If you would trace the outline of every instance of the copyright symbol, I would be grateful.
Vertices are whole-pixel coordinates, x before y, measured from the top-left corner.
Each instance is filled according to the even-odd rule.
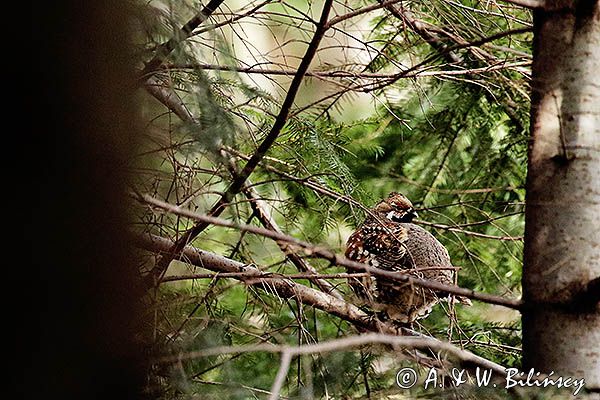
[[[403,368],[397,373],[396,378],[396,382],[399,387],[403,389],[407,389],[411,388],[416,384],[417,380],[417,373],[411,368]]]

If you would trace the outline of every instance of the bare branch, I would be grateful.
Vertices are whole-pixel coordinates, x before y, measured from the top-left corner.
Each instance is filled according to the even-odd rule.
[[[311,280],[338,279],[344,279],[365,277],[372,276],[368,273],[338,273],[328,274],[310,273],[288,274],[271,273],[267,272],[261,276],[261,279],[287,279],[296,280],[294,279]],[[161,279],[160,283],[188,280],[202,279],[233,278],[256,277],[253,272],[249,273],[245,272],[233,273],[208,273],[202,274],[174,275],[166,276]],[[437,270],[443,269],[450,270],[456,270],[461,269],[458,267],[447,267],[443,268],[418,268],[414,270],[419,271],[430,270],[434,269]]]
[[[498,240],[505,241],[523,241],[523,236],[499,236],[491,235],[465,230],[459,227],[455,227],[443,224],[433,223],[428,222],[420,220],[416,220],[415,223],[421,224],[426,226],[430,226],[436,228],[464,234],[470,236],[478,237],[488,239]]]
[[[165,86],[165,84],[161,83],[156,77],[152,76],[144,82],[144,87],[148,92],[182,120],[194,123],[198,122],[174,90]]]
[[[337,16],[331,19],[327,24],[327,28],[329,28],[336,24],[349,19],[369,12],[389,6],[398,3],[403,0],[386,0],[388,1],[383,1],[379,4],[375,4],[368,6],[362,8],[342,15]]]
[[[524,67],[532,65],[530,61],[512,63],[502,62],[496,65],[490,65],[483,67],[477,68],[446,70],[433,70],[430,68],[419,70],[406,74],[402,74],[401,78],[413,78],[439,76],[439,77],[458,75],[471,75],[503,70],[515,67]],[[251,67],[240,67],[224,65],[204,64],[199,63],[197,64],[185,64],[181,65],[175,64],[165,66],[164,69],[196,69],[239,72],[249,74],[288,76],[292,76],[296,70],[286,69],[271,69]],[[304,76],[320,78],[347,78],[370,79],[374,80],[381,79],[397,79],[399,72],[385,73],[353,72],[339,69],[330,71],[307,71]],[[362,86],[349,86],[349,90],[364,90]]]
[[[159,358],[157,362],[168,363],[220,354],[242,353],[252,351],[288,352],[292,355],[333,351],[342,348],[357,346],[370,343],[381,343],[416,349],[427,349],[446,352],[455,356],[463,365],[478,365],[503,373],[504,367],[445,342],[422,335],[415,338],[398,337],[398,328],[371,318],[356,306],[327,294],[290,281],[276,280],[268,283],[263,280],[265,274],[257,268],[221,256],[188,246],[186,246],[179,258],[184,261],[200,267],[219,272],[230,272],[254,274],[250,277],[240,276],[235,278],[254,286],[261,288],[285,298],[295,298],[302,302],[341,318],[357,326],[380,333],[376,335],[364,335],[342,339],[343,341],[334,341],[299,347],[278,346],[270,344],[262,344],[246,346],[219,347]],[[147,234],[133,237],[134,243],[141,248],[155,252],[168,251],[174,242],[154,235]],[[401,330],[406,333],[412,333],[408,330]]]
[[[326,24],[333,0],[325,0],[320,19],[312,39],[288,89],[287,93],[280,110],[270,131],[232,183],[210,210],[209,215],[218,217],[224,210],[233,197],[241,191],[246,181],[274,143],[287,121],[288,116],[301,83],[315,55],[327,28]],[[181,236],[168,254],[164,254],[155,267],[152,276],[155,281],[164,274],[171,260],[189,243],[209,225],[205,222],[199,222]]]
[[[234,14],[234,17],[222,22],[207,26],[201,29],[195,30],[191,36],[195,36],[203,33],[217,29],[224,26],[232,24],[237,21],[246,17],[251,16],[266,5],[277,2],[280,2],[280,0],[264,0],[264,1],[255,6],[246,12]]]
[[[381,322],[369,318],[368,314],[351,304],[320,291],[301,285],[289,280],[264,280],[265,273],[253,266],[244,264],[218,255],[189,246],[186,246],[176,258],[196,266],[204,268],[220,273],[237,274],[230,277],[268,291],[277,293],[280,297],[300,299],[304,303],[337,316],[359,327],[369,330],[394,334],[398,331]],[[160,253],[168,252],[173,245],[173,241],[153,235],[134,235],[133,240],[135,245],[149,251]]]
[[[354,270],[367,272],[374,276],[378,276],[397,281],[405,282],[423,287],[439,292],[462,296],[492,304],[500,305],[510,308],[519,310],[522,305],[521,301],[483,293],[451,285],[446,285],[441,283],[418,278],[409,275],[384,270],[350,260],[325,248],[312,245],[287,235],[256,226],[236,224],[219,218],[198,214],[151,197],[147,195],[135,195],[136,199],[147,204],[181,216],[193,219],[207,225],[211,224],[231,228],[256,234],[278,240],[303,249],[307,255],[319,257],[329,260],[333,264],[342,266]]]
[[[271,393],[268,400],[277,400],[282,387],[288,372],[290,366],[292,355],[291,351],[283,350],[281,356],[280,366],[274,382],[271,388]]]
[[[506,368],[498,364],[461,349],[447,342],[428,337],[406,337],[377,333],[370,333],[362,335],[346,337],[318,343],[294,347],[290,346],[267,343],[243,346],[222,346],[205,349],[172,356],[163,357],[156,361],[163,363],[167,363],[225,354],[234,354],[252,352],[261,352],[280,353],[290,356],[331,352],[353,347],[375,344],[385,344],[403,348],[418,349],[426,349],[449,354],[458,360],[461,365],[475,365],[489,369],[504,376]]]

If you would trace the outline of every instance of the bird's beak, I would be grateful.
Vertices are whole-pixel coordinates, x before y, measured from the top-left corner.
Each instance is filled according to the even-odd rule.
[[[413,209],[410,209],[412,210],[408,213],[414,218],[418,218],[419,217],[417,212]]]

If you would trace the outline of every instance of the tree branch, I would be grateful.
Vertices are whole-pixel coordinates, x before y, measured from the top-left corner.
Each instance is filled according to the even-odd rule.
[[[140,75],[140,79],[144,82],[148,79],[150,74],[152,74],[163,64],[166,59],[180,43],[188,38],[192,35],[193,30],[209,18],[209,17],[221,4],[225,0],[210,0],[208,4],[182,27],[180,29],[176,35],[166,42],[160,45],[157,50],[154,57],[148,62],[146,64]]]
[[[466,235],[488,239],[498,240],[505,241],[523,241],[523,236],[498,236],[485,234],[477,232],[470,231],[457,227],[453,227],[448,225],[428,222],[420,220],[416,220],[415,223],[440,229],[448,230],[448,231],[461,233]]]
[[[198,122],[175,91],[164,86],[156,77],[152,76],[144,82],[144,88],[149,93],[183,121],[190,122],[198,125]]]
[[[252,186],[245,185],[242,191],[250,201],[251,208],[253,209],[254,213],[264,227],[272,231],[283,234],[283,232],[268,211],[268,206]],[[300,272],[309,272],[317,275],[317,271],[307,262],[294,251],[286,247],[278,241],[277,244],[290,261],[293,263]],[[342,297],[335,287],[325,280],[317,278],[313,281],[320,289],[327,293],[332,295],[337,298],[341,299]],[[239,172],[233,158],[230,158],[228,164],[229,169],[234,179],[238,176]],[[226,156],[229,154],[222,150],[222,154]]]
[[[163,357],[156,361],[163,363],[167,363],[225,354],[235,354],[251,352],[263,352],[288,354],[290,356],[332,352],[352,347],[356,347],[373,344],[384,344],[412,349],[424,349],[447,353],[458,359],[461,365],[478,366],[489,369],[498,374],[505,375],[506,371],[505,367],[448,343],[431,337],[419,336],[420,337],[399,336],[377,333],[369,333],[357,336],[350,336],[323,342],[298,346],[279,345],[268,343],[240,346],[220,346],[173,356]]]
[[[325,195],[334,199],[362,209],[366,212],[369,212],[364,206],[349,196],[340,194],[308,178],[299,178],[266,164],[261,164],[266,170],[274,173],[298,183],[311,189],[318,193]],[[442,229],[467,235],[488,239],[507,241],[523,241],[523,236],[499,236],[491,235],[470,231],[457,227],[441,224],[428,222],[417,219],[414,223],[433,227],[438,229]],[[230,147],[223,146],[223,150],[244,159],[250,157]],[[475,189],[470,192],[468,190],[462,192],[469,193],[485,193],[491,191],[503,189],[510,190],[514,188],[496,188],[492,189]]]
[[[157,362],[166,363],[228,353],[238,353],[252,351],[267,351],[280,352],[289,351],[291,355],[333,351],[342,348],[371,343],[380,343],[415,349],[429,349],[435,351],[443,351],[453,355],[465,366],[474,365],[490,368],[504,374],[504,367],[448,343],[427,336],[409,337],[398,337],[398,328],[374,319],[354,305],[322,292],[288,280],[264,280],[266,273],[253,266],[245,264],[208,252],[187,245],[178,257],[182,261],[217,272],[244,274],[233,277],[248,284],[285,298],[294,299],[345,320],[358,327],[379,333],[346,338],[341,340],[297,347],[277,346],[269,344],[245,346],[219,347],[173,356],[161,357]],[[133,236],[132,240],[136,246],[152,252],[167,252],[172,246],[173,242],[155,235],[146,234]],[[412,334],[410,330],[401,329],[403,333]]]
[[[543,0],[501,0],[501,1],[519,6],[531,9],[536,9],[545,8],[547,3]]]
[[[463,69],[445,70],[432,70],[428,68],[421,70],[417,70],[411,73],[403,74],[400,78],[413,78],[439,76],[471,75],[502,70],[514,67],[524,67],[532,65],[530,61],[508,63],[504,61],[495,65],[489,65],[484,67]],[[281,76],[292,76],[296,70],[288,69],[272,69],[249,67],[243,67],[223,65],[205,64],[200,63],[198,64],[177,64],[167,65],[162,68],[167,69],[195,69],[238,72],[248,74],[272,75]],[[370,79],[396,79],[398,76],[398,72],[384,73],[355,72],[343,70],[333,70],[329,71],[307,71],[305,76],[319,78],[347,78]]]
[[[183,121],[197,124],[198,122],[187,108],[174,90],[165,87],[154,77],[150,77],[143,87],[154,97],[174,113]],[[250,203],[257,217],[261,222],[265,228],[281,233],[283,233],[275,221],[269,214],[265,203],[251,186],[245,185],[242,190],[251,203]],[[294,252],[280,246],[290,261],[297,267],[300,272],[308,272],[318,274],[316,270],[302,258]],[[324,291],[338,298],[342,298],[341,294],[327,281],[318,278],[313,282]],[[228,165],[230,172],[235,179],[239,174],[234,160],[230,159]],[[227,154],[223,150],[223,154]]]
[[[304,304],[308,304],[316,308],[337,316],[359,327],[372,331],[390,333],[397,333],[392,327],[381,322],[369,318],[369,315],[354,305],[325,293],[296,283],[290,280],[263,279],[267,274],[255,267],[189,246],[186,246],[176,258],[185,262],[220,273],[239,274],[231,277],[262,289],[271,293],[276,292],[281,298],[296,298]],[[133,240],[135,245],[146,250],[158,253],[168,253],[174,242],[156,235],[146,234],[133,236]]]
[[[243,168],[225,192],[210,210],[209,215],[216,217],[220,215],[235,195],[241,191],[246,181],[278,137],[286,123],[291,108],[304,76],[310,64],[327,29],[326,25],[333,0],[325,0],[320,19],[315,32],[295,75],[288,89],[285,99],[270,131]],[[171,260],[189,243],[205,229],[209,224],[205,222],[198,222],[178,239],[169,253],[163,255],[153,270],[152,277],[156,281],[164,274]]]
[[[256,226],[236,224],[216,217],[198,214],[162,201],[147,195],[136,194],[135,199],[147,204],[181,216],[193,219],[207,225],[214,225],[232,228],[239,230],[256,234],[287,243],[291,246],[302,248],[307,256],[315,256],[329,260],[332,264],[342,266],[354,270],[396,281],[412,284],[430,289],[439,293],[445,293],[469,298],[518,310],[522,307],[521,301],[509,299],[499,296],[478,292],[452,285],[447,285],[437,282],[418,278],[397,272],[386,271],[353,261],[339,255],[328,249],[310,244],[287,235]]]

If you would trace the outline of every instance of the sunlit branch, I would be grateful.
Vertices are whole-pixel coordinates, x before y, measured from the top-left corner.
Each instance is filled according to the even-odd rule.
[[[285,298],[292,298],[341,318],[357,326],[376,332],[379,339],[369,334],[349,338],[354,347],[359,344],[376,343],[389,344],[403,348],[432,350],[451,354],[458,359],[461,364],[482,366],[500,372],[504,372],[504,367],[446,342],[419,334],[414,341],[395,341],[391,338],[405,339],[397,336],[398,328],[374,319],[354,305],[327,294],[287,280],[268,280],[262,279],[266,273],[253,266],[248,265],[189,246],[186,246],[178,258],[187,263],[217,272],[228,273],[247,273],[253,276],[240,276],[234,277],[248,284]],[[260,344],[250,346],[220,347],[159,358],[156,362],[167,363],[214,355],[253,351],[270,351],[278,352],[291,349],[285,346],[279,349],[270,344],[265,344],[265,348]],[[174,242],[154,235],[147,234],[133,237],[134,243],[141,248],[154,252],[167,252]],[[299,347],[300,350],[290,350],[292,354],[306,354],[331,351],[348,346],[343,343],[323,342],[309,347]],[[413,331],[401,329],[405,333],[410,335]],[[426,357],[420,359],[420,355],[416,361],[426,361]]]
[[[428,349],[438,352],[448,353],[464,364],[476,365],[491,369],[495,372],[504,375],[505,367],[461,349],[449,343],[432,338],[424,337],[405,337],[376,333],[371,333],[358,336],[351,336],[318,343],[299,346],[278,345],[269,343],[241,346],[221,346],[179,354],[174,356],[166,356],[157,360],[158,362],[167,363],[225,354],[233,354],[251,352],[287,353],[293,356],[299,355],[331,352],[353,347],[363,346],[369,344],[382,344],[415,349]]]
[[[265,272],[261,279],[281,279],[304,280],[342,279],[366,277],[371,276],[369,273],[339,273],[327,274],[311,273],[285,274]],[[160,283],[201,279],[232,278],[246,278],[255,276],[254,272],[241,272],[239,273],[212,273],[200,274],[178,275],[172,275],[166,276],[161,279]],[[437,270],[459,270],[459,267],[446,267],[442,268],[415,268],[414,271]]]
[[[521,308],[521,301],[509,299],[455,286],[418,278],[397,272],[391,272],[353,261],[341,256],[330,250],[308,243],[287,235],[256,226],[238,224],[212,216],[198,214],[182,208],[162,201],[146,195],[133,194],[134,198],[153,207],[159,208],[174,214],[195,220],[204,224],[233,228],[242,232],[248,232],[287,243],[291,246],[303,249],[306,255],[327,259],[334,265],[342,266],[356,271],[367,272],[372,275],[396,281],[408,283],[427,288],[438,292],[462,296],[492,304],[500,305],[517,310]]]
[[[516,67],[527,67],[531,65],[531,61],[521,61],[519,62],[501,62],[496,65],[491,65],[484,67],[463,69],[441,70],[433,70],[429,67],[425,69],[406,74],[402,74],[401,78],[436,77],[440,77],[458,75],[467,75],[478,74],[509,69]],[[251,67],[240,67],[223,65],[207,64],[172,64],[164,67],[164,69],[171,70],[193,70],[197,69],[221,71],[229,71],[250,74],[285,76],[294,76],[295,70],[287,69],[270,69]],[[344,70],[334,70],[332,71],[307,71],[304,76],[320,78],[341,78],[380,79],[397,79],[399,73],[379,73],[355,72]],[[364,90],[363,86],[350,87],[347,90]]]

